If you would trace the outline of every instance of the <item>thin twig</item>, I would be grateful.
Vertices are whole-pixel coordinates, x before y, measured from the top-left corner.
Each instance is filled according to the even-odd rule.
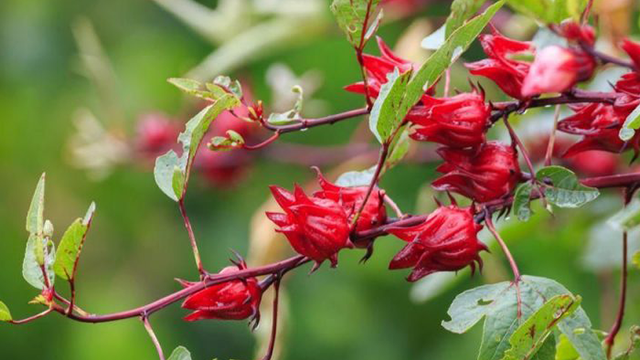
[[[13,320],[9,321],[10,324],[19,325],[25,324],[43,317],[47,315],[54,310],[51,307],[46,310],[40,313],[30,317],[24,319],[18,320]]]
[[[553,128],[551,132],[549,137],[548,144],[545,156],[544,165],[549,167],[551,164],[551,160],[553,155],[555,144],[556,133],[557,129],[560,112],[560,105],[556,105],[554,116]]]
[[[207,274],[203,267],[199,251],[193,230],[188,216],[186,212],[186,209],[184,205],[184,197],[178,201],[180,210],[184,223],[186,230],[187,230],[191,245],[196,264],[201,278],[204,278]]]
[[[144,315],[140,317],[156,349],[160,360],[165,360],[161,344],[159,342],[148,320],[148,316]]]
[[[277,334],[278,324],[277,326],[278,318],[279,292],[280,290],[280,281],[281,279],[279,275],[275,275],[274,290],[273,310],[272,325],[270,339],[267,352],[261,360],[269,360],[272,358],[274,350]]]

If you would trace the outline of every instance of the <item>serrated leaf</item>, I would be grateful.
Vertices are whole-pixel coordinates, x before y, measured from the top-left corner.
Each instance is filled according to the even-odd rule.
[[[52,242],[38,235],[31,235],[27,242],[23,263],[23,277],[29,284],[36,288],[41,290],[45,288],[45,282],[41,267],[37,259],[41,255],[37,253],[37,249],[42,249],[43,264],[45,268],[50,285],[54,285],[55,274],[52,268],[55,261],[55,246]]]
[[[54,264],[53,269],[56,275],[65,280],[72,281],[75,277],[78,262],[95,209],[95,205],[93,202],[89,208],[85,217],[76,219],[67,229],[63,235],[58,247]]]
[[[625,207],[612,216],[607,221],[610,225],[618,229],[623,230],[630,230],[634,228],[640,224],[640,199],[635,198]]]
[[[189,351],[184,347],[182,346],[178,346],[172,353],[168,359],[169,360],[191,360],[191,355]]]
[[[239,101],[237,97],[233,95],[227,94],[202,110],[187,123],[184,131],[179,135],[178,140],[182,145],[182,154],[179,156],[172,150],[157,158],[154,170],[154,178],[159,188],[170,198],[175,201],[179,201],[182,197],[187,183],[192,165],[200,144],[211,123],[219,114],[225,110],[230,109],[238,105]]]
[[[551,181],[551,186],[545,186],[545,196],[549,202],[557,206],[565,208],[577,208],[597,198],[600,195],[598,189],[585,186],[579,183],[577,176],[570,170],[560,166],[549,166],[539,170],[536,175],[537,180],[544,182]]]
[[[303,105],[303,99],[304,93],[302,87],[297,85],[292,87],[291,91],[297,94],[297,97],[292,109],[282,113],[271,113],[266,121],[269,123],[276,126],[289,124],[298,120],[301,119],[301,113]]]
[[[509,346],[508,340],[518,327],[546,302],[545,300],[557,295],[571,294],[568,290],[553,280],[529,276],[523,276],[519,283],[522,306],[522,318],[517,318],[517,295],[515,286],[510,282],[487,285],[466,291],[456,297],[448,311],[451,320],[442,323],[443,327],[455,333],[464,333],[485,317],[483,337],[478,360],[501,360]],[[568,338],[585,360],[601,360],[605,359],[599,340],[591,328],[590,321],[582,309],[578,308],[574,313],[559,322],[558,327]]]
[[[330,7],[339,26],[346,35],[347,39],[354,47],[358,48],[362,47],[361,41],[364,37],[363,34],[365,23],[365,19],[369,19],[368,23],[376,26],[375,17],[380,0],[334,0]],[[369,37],[373,36],[371,31],[367,31]],[[372,29],[369,25],[367,30]]]
[[[339,186],[346,187],[350,187],[369,186],[373,178],[375,171],[375,166],[368,169],[361,171],[352,171],[346,172],[339,176],[335,183]]]
[[[519,185],[516,190],[514,196],[513,205],[513,209],[514,213],[520,221],[528,221],[532,213],[530,206],[530,197],[532,189],[532,185],[530,182],[526,182]]]
[[[580,297],[576,298],[571,295],[557,295],[547,301],[521,325],[514,331],[509,340],[511,348],[506,351],[503,360],[515,360],[530,359],[537,353],[559,322],[574,312],[578,307],[580,303]]]
[[[619,138],[624,141],[628,141],[632,139],[635,134],[635,130],[637,130],[640,126],[640,105],[638,105],[627,117],[622,127],[619,132]]]
[[[31,201],[27,215],[26,222],[26,229],[29,233],[34,234],[42,234],[44,225],[44,207],[45,185],[45,179],[46,175],[43,173],[40,178],[38,182]]]
[[[4,302],[0,301],[0,321],[4,322],[8,322],[13,320],[9,309]]]
[[[470,20],[451,33],[444,44],[428,58],[416,72],[407,87],[407,91],[405,98],[404,106],[400,111],[399,117],[404,118],[409,111],[420,99],[426,89],[434,84],[451,64],[457,60],[467,49],[485,27],[494,15],[503,5],[506,0],[500,0],[486,9],[483,13]]]
[[[392,140],[391,137],[402,123],[406,115],[399,111],[406,106],[405,101],[405,94],[411,75],[410,71],[400,74],[396,67],[392,73],[387,74],[387,82],[381,86],[379,94],[373,105],[369,119],[369,128],[381,144],[388,143]]]

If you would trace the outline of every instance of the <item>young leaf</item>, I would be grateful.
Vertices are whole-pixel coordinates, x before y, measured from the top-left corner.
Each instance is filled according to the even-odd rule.
[[[504,282],[490,285],[486,285],[466,291],[456,297],[448,311],[451,320],[441,323],[446,329],[455,333],[464,333],[485,317],[483,338],[478,358],[480,360],[501,360],[509,346],[508,340],[519,326],[544,304],[546,299],[559,295],[571,294],[563,286],[552,280],[529,276],[523,276],[519,283],[522,316],[518,318],[517,294],[516,288],[512,282]],[[605,359],[599,340],[591,328],[590,321],[582,309],[578,308],[574,313],[559,322],[558,327],[566,336],[583,358],[583,360],[601,360]]]
[[[31,285],[36,288],[41,290],[45,288],[45,282],[41,266],[37,258],[41,255],[37,254],[37,249],[42,249],[42,263],[45,269],[49,281],[49,285],[54,285],[55,275],[52,268],[55,260],[55,246],[52,242],[41,236],[35,235],[31,235],[27,242],[23,263],[23,269],[22,271],[24,279]]]
[[[301,114],[303,103],[303,88],[297,85],[290,90],[298,95],[295,103],[292,109],[283,113],[271,113],[267,120],[270,124],[278,126],[279,125],[285,125],[295,121],[301,119]]]
[[[530,359],[537,353],[554,329],[558,322],[573,313],[579,305],[581,299],[568,295],[557,295],[550,299],[513,332],[509,340],[511,347],[505,354],[502,360],[513,360]]]
[[[539,170],[536,175],[537,179],[543,182],[551,181],[551,186],[545,187],[545,196],[551,203],[564,208],[577,208],[597,198],[600,195],[598,189],[585,186],[579,183],[577,176],[570,170],[560,166],[549,166]]]
[[[361,41],[363,39],[365,43],[368,38],[363,36],[364,26],[367,25],[368,29],[375,29],[377,23],[375,15],[380,0],[334,0],[331,6],[331,10],[339,26],[347,36],[347,40],[357,49],[365,45]],[[366,31],[369,38],[373,35],[373,31]]]
[[[168,359],[169,360],[192,360],[191,355],[189,351],[184,347],[182,346],[178,346],[172,353]]]
[[[226,130],[227,137],[217,136],[213,137],[207,145],[210,150],[217,151],[226,151],[235,149],[241,147],[245,142],[243,137],[238,133],[232,130]]]
[[[622,127],[619,132],[619,138],[624,141],[628,141],[632,139],[637,129],[640,128],[640,105],[638,105],[627,117]]]
[[[608,219],[607,222],[614,227],[621,230],[630,230],[639,225],[640,225],[640,199],[634,199],[625,207]]]
[[[231,80],[231,78],[223,75],[218,75],[214,80],[213,84],[223,88],[229,91],[234,95],[235,95],[237,99],[241,99],[243,97],[243,93],[241,85],[238,80]]]
[[[0,302],[0,321],[7,322],[13,320],[13,319],[10,312],[8,306],[7,308],[6,304],[1,301]]]
[[[513,210],[517,217],[521,221],[528,221],[532,213],[530,206],[530,197],[532,189],[532,185],[531,182],[526,182],[519,185],[515,192],[514,197],[513,206]]]
[[[336,185],[344,187],[350,187],[369,186],[373,178],[375,171],[375,166],[368,169],[361,171],[351,171],[344,173],[338,177],[336,181]]]
[[[56,275],[65,280],[73,281],[76,271],[77,264],[85,241],[87,232],[90,226],[95,209],[95,204],[92,202],[83,220],[79,218],[74,221],[64,233],[58,247],[54,264],[53,269]]]
[[[159,188],[170,198],[175,201],[179,201],[182,197],[188,180],[192,164],[201,142],[211,123],[219,114],[225,110],[230,109],[238,105],[239,101],[237,97],[232,95],[227,94],[205,108],[190,120],[186,125],[185,131],[179,135],[178,140],[182,145],[183,153],[179,156],[172,150],[157,158],[154,170],[154,177]]]
[[[26,223],[26,229],[29,233],[34,234],[43,234],[44,220],[44,207],[45,185],[45,173],[43,173],[40,178],[35,191],[27,214]]]
[[[369,119],[369,123],[370,129],[381,144],[391,142],[391,137],[396,131],[401,124],[406,114],[399,113],[399,109],[405,106],[405,93],[411,74],[410,70],[400,75],[398,68],[395,68],[393,72],[387,75],[387,82],[381,88],[378,96],[373,105]]]
[[[426,89],[434,84],[447,68],[461,56],[489,22],[493,16],[503,5],[506,0],[501,0],[490,6],[481,14],[470,20],[451,33],[444,44],[427,59],[417,71],[411,80],[408,85],[403,108],[399,112],[397,116],[403,119],[408,112],[420,99]]]

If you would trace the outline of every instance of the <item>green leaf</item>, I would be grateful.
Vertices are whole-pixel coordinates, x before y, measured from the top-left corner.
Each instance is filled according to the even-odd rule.
[[[221,87],[229,91],[234,95],[235,95],[237,99],[241,99],[243,97],[243,93],[241,85],[238,80],[231,80],[231,78],[223,75],[218,75],[214,80],[213,84]]]
[[[632,264],[634,264],[639,270],[640,268],[640,251],[637,251],[632,257]]]
[[[369,119],[369,128],[381,144],[388,143],[392,140],[391,138],[397,130],[405,117],[406,113],[403,113],[399,110],[406,106],[405,101],[406,88],[411,75],[411,71],[400,74],[398,68],[395,68],[393,72],[387,75],[387,82],[381,88],[378,96],[373,105]]]
[[[539,170],[536,175],[536,178],[544,183],[551,182],[551,186],[545,186],[545,196],[549,202],[563,208],[577,208],[597,198],[600,195],[598,189],[585,186],[579,183],[577,176],[570,170],[560,166],[549,166]]]
[[[347,36],[347,40],[356,48],[362,47],[361,40],[365,42],[372,36],[374,31],[377,26],[378,21],[374,20],[380,0],[334,0],[330,7],[339,26]],[[362,34],[364,30],[365,23],[365,19],[368,19],[366,37]]]
[[[303,88],[297,85],[292,87],[291,91],[297,94],[297,98],[295,103],[292,109],[283,113],[271,113],[267,120],[270,124],[278,126],[279,125],[285,125],[296,121],[301,119],[301,113],[303,105]]]
[[[405,97],[404,105],[397,117],[404,118],[408,112],[420,99],[424,93],[425,89],[433,85],[444,72],[454,62],[463,54],[484,28],[495,14],[503,5],[506,0],[501,0],[490,6],[481,14],[468,21],[457,29],[447,38],[446,42],[425,61],[415,74],[409,83]]]
[[[369,186],[373,178],[375,171],[376,167],[374,166],[362,171],[351,171],[344,173],[338,177],[335,183],[339,186],[346,187],[350,187]]]
[[[619,132],[619,138],[624,141],[628,141],[632,139],[634,135],[636,130],[640,127],[640,105],[638,105],[627,117],[622,127]]]
[[[607,220],[608,223],[614,227],[621,230],[630,230],[634,228],[640,224],[640,200],[636,198],[631,201],[628,205],[619,211]]]
[[[456,30],[460,27],[472,16],[481,8],[485,1],[483,0],[454,0],[451,6],[451,10],[450,14],[447,19],[445,25],[446,29],[445,34],[445,38],[447,38]]]
[[[29,233],[34,234],[42,234],[44,225],[44,207],[45,185],[45,179],[46,175],[43,173],[40,178],[37,185],[27,214],[26,223],[26,229]]]
[[[157,158],[154,170],[154,178],[159,188],[170,198],[175,201],[179,201],[183,196],[190,172],[192,164],[201,142],[211,123],[219,114],[225,110],[233,108],[239,104],[238,98],[233,95],[227,94],[202,110],[187,123],[184,131],[179,135],[178,140],[182,145],[182,153],[180,157],[172,150]]]
[[[55,247],[53,243],[44,237],[32,234],[29,238],[27,242],[23,264],[23,276],[26,281],[34,287],[41,290],[45,288],[45,283],[43,274],[38,257],[42,256],[43,262],[42,262],[48,277],[50,286],[54,284],[55,276],[52,268],[55,261]],[[38,253],[38,249],[42,249],[42,254]]]
[[[85,241],[87,232],[90,226],[95,210],[95,203],[92,202],[83,220],[79,218],[74,221],[64,233],[58,247],[54,264],[53,269],[56,275],[65,280],[74,281],[77,264]]]
[[[509,347],[509,339],[517,328],[546,302],[545,300],[557,295],[571,294],[568,290],[553,280],[529,276],[523,276],[519,282],[522,316],[518,319],[516,286],[509,282],[481,286],[464,292],[456,297],[448,311],[451,320],[442,323],[443,327],[455,333],[464,333],[481,320],[485,318],[483,337],[478,360],[500,360]],[[567,337],[585,360],[604,360],[604,354],[597,337],[591,329],[590,321],[582,309],[578,308],[574,313],[559,322],[558,327]]]
[[[543,343],[539,350],[537,352],[531,359],[534,360],[555,360],[556,352],[556,338],[553,336],[549,336]]]
[[[531,359],[538,351],[560,321],[575,311],[578,307],[580,302],[580,297],[576,298],[571,295],[557,295],[550,299],[513,332],[509,340],[511,347],[505,353],[504,360],[514,360]]]
[[[564,334],[560,334],[559,339],[556,350],[555,360],[578,360],[580,356],[566,336]]]
[[[0,302],[0,321],[7,322],[12,321],[13,319],[10,312],[9,308],[6,305],[6,304],[1,301]]]
[[[407,125],[403,125],[405,126],[399,130],[397,135],[396,135],[391,143],[390,148],[389,155],[386,160],[384,165],[383,172],[387,171],[398,164],[403,159],[410,149],[411,143],[409,135],[409,129]]]
[[[217,136],[213,137],[207,145],[210,150],[217,151],[226,151],[236,149],[242,147],[245,143],[244,138],[238,133],[232,130],[226,130],[227,137]]]
[[[559,23],[566,19],[571,18],[577,21],[585,8],[588,0],[508,0],[507,3],[512,9],[523,14],[536,19],[546,24],[553,23]]]
[[[520,221],[528,221],[532,213],[530,206],[530,197],[532,189],[532,185],[531,182],[526,182],[519,185],[516,190],[514,196],[513,206],[513,210],[515,214]]]
[[[172,353],[168,359],[169,360],[191,360],[191,355],[189,351],[184,347],[182,346],[178,346]]]

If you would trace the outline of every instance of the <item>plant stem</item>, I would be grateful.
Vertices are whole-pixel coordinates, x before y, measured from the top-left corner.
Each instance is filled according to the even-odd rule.
[[[199,251],[193,230],[188,216],[184,204],[184,197],[178,201],[180,210],[184,223],[186,230],[187,230],[193,252],[193,253],[198,270],[203,279],[207,274],[203,267]]]
[[[148,320],[148,316],[142,315],[141,319],[158,353],[159,357],[160,360],[165,360],[165,359],[162,348]]]
[[[47,315],[54,310],[52,309],[54,308],[48,308],[48,309],[40,313],[30,317],[24,319],[18,320],[13,320],[9,321],[10,324],[19,325],[25,324],[43,317]]]
[[[274,284],[274,294],[273,307],[272,326],[269,344],[268,347],[267,352],[261,360],[269,360],[272,358],[276,340],[277,334],[278,310],[279,300],[280,282],[280,278],[277,274]]]
[[[274,125],[270,124],[266,121],[262,121],[262,126],[271,131],[277,131],[281,134],[298,131],[318,126],[330,124],[368,114],[370,110],[367,108],[363,108],[359,109],[356,109],[324,117],[312,119],[301,119],[297,122],[293,124],[283,125]]]
[[[554,116],[553,128],[550,134],[546,151],[544,163],[545,166],[550,166],[554,148],[555,146],[555,140],[557,128],[560,112],[560,105],[556,105]]]
[[[372,192],[378,181],[385,163],[388,154],[389,148],[389,144],[385,142],[381,147],[377,164],[376,169],[368,187],[367,191],[361,204],[359,208],[355,214],[352,220],[352,228],[354,232],[357,227],[356,225],[358,220],[368,201]]]

